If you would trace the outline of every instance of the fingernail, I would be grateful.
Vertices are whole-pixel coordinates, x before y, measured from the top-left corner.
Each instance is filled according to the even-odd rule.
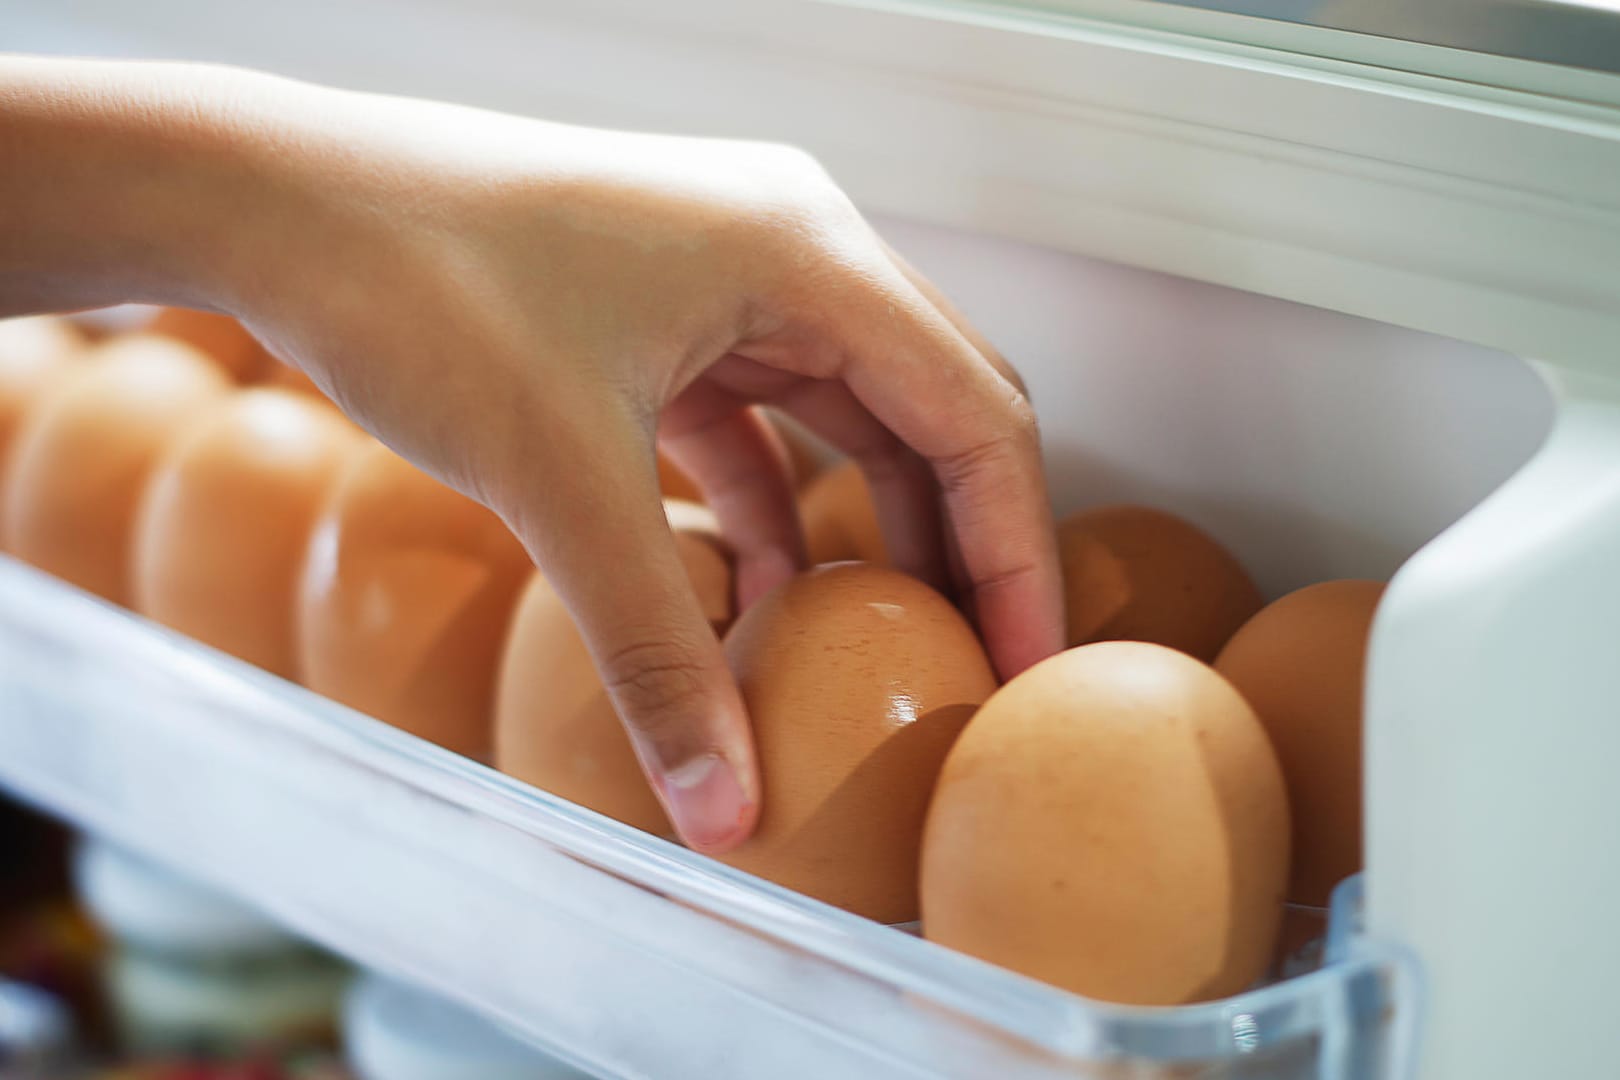
[[[677,830],[688,845],[697,850],[724,849],[740,835],[749,807],[734,768],[718,754],[707,754],[669,770],[664,776],[664,794],[667,806]]]

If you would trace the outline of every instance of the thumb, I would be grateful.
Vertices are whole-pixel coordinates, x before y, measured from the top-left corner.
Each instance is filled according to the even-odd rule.
[[[613,425],[595,425],[577,453],[554,454],[545,494],[510,516],[519,534],[572,614],[643,768],[682,839],[692,848],[714,854],[730,849],[750,834],[758,815],[759,785],[750,729],[741,696],[675,546],[661,502],[651,435],[627,419]]]

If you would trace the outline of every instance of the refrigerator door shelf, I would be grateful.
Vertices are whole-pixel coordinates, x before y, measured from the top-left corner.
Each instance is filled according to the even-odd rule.
[[[1396,1075],[1407,1045],[1414,969],[1403,951],[1359,940],[1334,965],[1230,1000],[1172,1009],[1127,1008],[1086,1001],[788,892],[554,798],[118,610],[8,558],[0,561],[0,784],[41,807],[224,890],[360,964],[428,986],[605,1075],[677,1077],[1255,1077],[1335,1080]]]

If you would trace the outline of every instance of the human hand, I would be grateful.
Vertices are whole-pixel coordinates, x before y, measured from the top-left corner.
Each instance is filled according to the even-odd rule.
[[[502,515],[572,610],[646,769],[684,839],[699,850],[724,851],[748,835],[761,799],[747,718],[737,689],[676,557],[658,496],[654,440],[695,479],[738,557],[739,602],[746,604],[803,566],[804,552],[784,453],[754,403],[778,406],[855,458],[867,475],[895,565],[944,589],[956,585],[1004,679],[1062,647],[1061,589],[1033,413],[1016,375],[926,281],[887,248],[827,175],[804,153],[777,145],[591,131],[433,103],[340,92],[258,76],[210,77],[228,88],[223,107],[191,99],[212,160],[228,159],[238,226],[210,257],[171,275],[193,293],[179,300],[237,314],[279,354],[303,367],[353,418],[418,465]]]

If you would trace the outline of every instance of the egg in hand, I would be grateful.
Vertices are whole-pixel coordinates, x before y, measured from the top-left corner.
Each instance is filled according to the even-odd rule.
[[[815,567],[768,594],[738,618],[723,644],[752,722],[764,790],[757,831],[743,845],[719,857],[731,865],[881,922],[909,922],[918,916],[918,861],[923,821],[940,765],[962,727],[997,685],[989,661],[968,622],[937,591],[899,571],[855,562]]]

